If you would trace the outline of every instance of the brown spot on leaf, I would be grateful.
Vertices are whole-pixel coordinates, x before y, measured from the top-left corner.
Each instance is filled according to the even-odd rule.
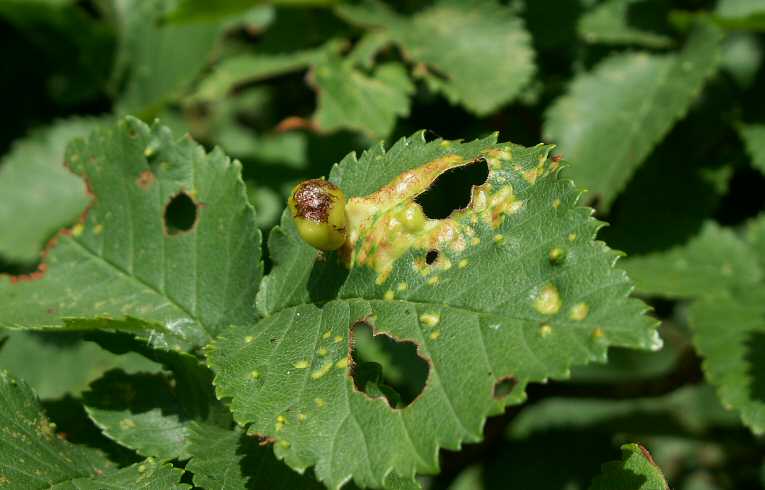
[[[136,179],[136,183],[141,189],[145,190],[149,189],[156,179],[153,173],[149,170],[145,170],[140,173],[138,178]]]

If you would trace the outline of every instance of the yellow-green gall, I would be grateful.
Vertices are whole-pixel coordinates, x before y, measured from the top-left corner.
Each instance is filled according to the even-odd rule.
[[[420,205],[414,202],[411,202],[399,212],[397,217],[407,231],[414,233],[421,231],[424,227],[426,218]]]
[[[340,248],[346,240],[346,227],[345,198],[341,189],[335,185],[323,179],[314,179],[302,182],[295,187],[289,199],[288,204],[299,234],[303,240],[315,248],[325,251],[331,251]]]

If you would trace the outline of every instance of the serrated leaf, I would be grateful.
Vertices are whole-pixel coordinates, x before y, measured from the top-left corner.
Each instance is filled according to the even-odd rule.
[[[84,393],[83,400],[90,418],[101,428],[105,435],[124,446],[135,450],[143,456],[151,455],[163,459],[186,459],[190,456],[186,451],[188,432],[185,415],[182,406],[174,395],[174,384],[171,376],[161,373],[144,373],[128,374],[120,370],[111,370],[92,384],[89,391]]]
[[[578,26],[578,32],[581,37],[588,42],[593,43],[620,44],[634,44],[652,48],[660,48],[672,46],[673,41],[671,37],[632,26],[630,22],[633,16],[630,15],[631,10],[639,10],[644,6],[651,10],[652,6],[643,0],[609,0],[598,5],[579,19]]]
[[[530,37],[521,19],[516,16],[511,9],[492,0],[441,0],[412,16],[399,15],[380,2],[368,2],[359,6],[343,5],[337,8],[340,15],[351,22],[362,25],[382,28],[387,36],[400,46],[406,57],[419,64],[415,72],[430,81],[432,86],[442,91],[452,102],[458,102],[477,115],[485,116],[514,99],[529,82],[534,74],[534,55]]]
[[[50,250],[39,272],[27,277],[0,277],[0,327],[45,329],[64,326],[127,329],[151,338],[158,345],[203,345],[224,326],[252,321],[255,317],[252,302],[261,277],[260,234],[240,176],[240,164],[230,161],[219,149],[208,153],[188,138],[174,139],[168,130],[157,125],[150,128],[134,118],[124,118],[118,125],[97,131],[86,141],[76,141],[67,152],[68,166],[87,180],[95,198],[84,221],[59,237],[57,245]],[[176,232],[165,223],[165,208],[181,191],[194,203],[196,219],[189,230]]]
[[[4,371],[0,371],[0,483],[13,488],[36,489],[50,488],[54,484],[101,474],[109,469],[112,465],[97,451],[73,445],[59,437],[40,406],[34,393],[24,382],[16,379]]]
[[[298,51],[281,53],[244,53],[223,60],[214,68],[212,72],[201,81],[198,87],[189,99],[194,102],[212,102],[224,97],[237,86],[247,83],[251,83],[305,69],[314,64],[319,63],[331,54],[337,52],[344,44],[333,39],[320,46],[315,48]]]
[[[402,64],[390,62],[379,66],[369,76],[354,68],[350,62],[344,61],[338,57],[330,57],[327,62],[316,66],[313,72],[315,86],[318,92],[318,104],[314,119],[320,130],[335,131],[341,129],[355,129],[366,133],[371,137],[385,137],[391,132],[397,118],[409,114],[409,97],[414,91],[414,86],[409,79]]]
[[[0,236],[0,255],[12,261],[32,262],[39,257],[45,243],[58,229],[75,221],[89,200],[82,182],[63,166],[65,147],[70,140],[84,136],[98,126],[98,121],[86,119],[72,119],[60,121],[46,128],[34,132],[16,143],[12,149],[0,162],[0,228],[3,232]]]
[[[765,124],[760,125],[754,124],[752,125],[746,125],[739,127],[739,134],[745,144],[753,165],[757,169],[765,175]]]
[[[309,477],[297,473],[275,458],[270,447],[261,445],[257,437],[246,435],[243,430],[236,428],[231,430],[204,424],[191,424],[191,445],[189,449],[192,458],[187,465],[187,469],[194,474],[194,484],[200,487],[214,489],[268,488],[273,490],[312,489],[320,489],[324,487]]]
[[[103,431],[110,438],[144,456],[152,456],[164,459],[189,459],[188,449],[191,423],[195,421],[229,426],[231,419],[228,410],[217,402],[212,391],[212,373],[192,355],[181,352],[153,349],[144,342],[123,334],[96,332],[87,337],[114,353],[135,352],[163,365],[170,373],[153,373],[128,374],[120,370],[110,371],[90,385],[90,390],[82,395],[87,414]]]
[[[641,293],[672,298],[692,298],[723,293],[736,286],[754,285],[762,280],[763,272],[758,262],[758,257],[743,240],[737,237],[735,233],[708,222],[699,235],[684,245],[665,252],[625,259],[621,264],[635,282],[637,291]]]
[[[137,463],[102,476],[80,478],[50,486],[50,490],[175,490],[190,489],[191,485],[179,483],[185,471],[174,467],[168,463],[160,463],[150,458],[141,463]]]
[[[276,439],[276,453],[295,469],[316,465],[317,477],[334,489],[351,477],[361,486],[381,486],[388,474],[410,479],[415,472],[435,472],[438,447],[456,449],[465,441],[479,441],[485,417],[523,399],[523,389],[529,382],[566,377],[570,366],[604,358],[608,344],[652,349],[661,346],[652,320],[642,316],[643,304],[625,298],[632,287],[624,274],[612,268],[616,255],[600,243],[591,241],[599,225],[588,208],[575,207],[579,194],[570,182],[558,178],[558,162],[548,159],[549,146],[529,148],[495,142],[495,137],[464,143],[437,140],[428,143],[422,133],[399,140],[387,153],[381,145],[366,151],[358,161],[353,153],[332,170],[330,180],[341,187],[348,199],[349,239],[343,252],[319,254],[299,239],[287,213],[269,240],[275,266],[259,292],[258,305],[265,318],[255,325],[229,329],[207,351],[219,397],[232,397],[232,411],[240,424],[252,423],[250,430]],[[419,355],[431,365],[427,385],[411,406],[394,410],[381,398],[373,399],[356,390],[349,374],[350,329],[361,322],[371,325],[377,333],[417,345]],[[408,233],[390,221],[444,171],[486,160],[489,171],[486,184],[473,188],[471,205],[442,220],[428,220],[420,232]],[[517,383],[510,394],[499,400],[492,397],[495,383],[510,377]],[[438,259],[428,266],[424,258],[431,248],[439,251]]]
[[[129,372],[142,371],[156,371],[159,366],[134,353],[118,356],[105,351],[96,345],[71,336],[51,333],[14,331],[8,333],[9,337],[7,347],[0,352],[0,369],[6,369],[29,384],[41,399],[53,399],[68,395],[77,396],[87,388],[88,384],[110,369],[119,367]],[[44,363],[30,361],[44,359]]]
[[[703,299],[693,304],[689,312],[689,322],[694,334],[694,345],[704,360],[702,366],[707,380],[717,388],[718,394],[724,405],[739,412],[744,423],[756,434],[765,434],[765,292],[761,284],[756,287],[737,290],[728,294]]]
[[[603,464],[602,474],[595,478],[588,490],[610,490],[616,488],[623,490],[669,490],[669,487],[660,468],[656,464],[647,449],[636,443],[621,445],[622,460]]]
[[[701,90],[706,79],[715,72],[721,34],[716,28],[705,24],[697,26],[681,53],[665,55],[651,55],[644,53],[614,54],[602,62],[591,72],[576,77],[565,95],[558,99],[547,112],[543,131],[546,139],[559,145],[562,154],[575,163],[570,170],[570,175],[578,184],[586,187],[601,198],[602,207],[607,209],[654,147],[686,112]]]
[[[221,21],[208,21],[179,25],[161,23],[173,3],[160,0],[130,0],[115,3],[118,22],[119,44],[113,77],[115,82],[124,82],[124,87],[117,102],[117,111],[121,114],[139,114],[146,118],[151,118],[157,115],[166,104],[179,98],[205,66],[223,29]]]

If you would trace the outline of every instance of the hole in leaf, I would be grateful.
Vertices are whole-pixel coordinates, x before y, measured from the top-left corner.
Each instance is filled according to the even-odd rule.
[[[164,217],[166,230],[169,235],[173,235],[191,230],[195,223],[197,218],[197,205],[185,192],[181,192],[173,197],[166,207]]]
[[[433,264],[437,259],[439,254],[438,250],[433,249],[433,250],[428,251],[426,255],[426,263],[429,265]]]
[[[352,352],[353,366],[352,375],[356,389],[373,398],[384,397],[392,408],[404,408],[413,402],[425,388],[429,369],[428,363],[418,355],[416,345],[411,342],[399,342],[384,334],[373,335],[371,327],[364,323],[357,323],[352,329],[353,348]]]
[[[442,219],[448,217],[454,210],[466,208],[470,201],[472,187],[485,183],[489,173],[488,165],[485,159],[480,158],[469,164],[451,169],[437,177],[429,189],[416,197],[415,202],[421,205],[424,213],[429,219]]]
[[[493,397],[498,400],[500,400],[506,397],[510,394],[517,383],[514,377],[508,376],[502,378],[495,383]]]

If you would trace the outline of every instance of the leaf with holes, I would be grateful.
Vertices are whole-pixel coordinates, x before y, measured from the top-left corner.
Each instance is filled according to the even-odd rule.
[[[612,268],[618,254],[592,239],[601,225],[591,217],[591,210],[575,205],[580,194],[569,181],[559,178],[559,158],[549,158],[550,146],[523,147],[489,138],[466,143],[438,140],[426,142],[423,132],[398,141],[386,152],[381,144],[365,152],[359,160],[352,153],[333,169],[329,179],[345,193],[348,240],[338,252],[318,252],[300,239],[288,213],[268,240],[275,266],[259,291],[258,306],[264,318],[254,325],[230,328],[206,350],[219,397],[229,397],[236,421],[275,441],[276,454],[297,470],[314,465],[317,477],[333,489],[351,478],[361,486],[382,486],[387,478],[411,480],[412,474],[438,471],[438,450],[480,440],[486,416],[501,412],[507,404],[522,402],[527,383],[568,377],[570,366],[605,359],[608,345],[656,350],[661,344],[652,319],[643,316],[645,305],[627,297],[632,287],[624,272]],[[373,383],[379,396],[362,392],[355,379],[353,337],[361,327],[402,346],[426,368],[426,385],[411,401],[392,408],[378,382]],[[463,184],[450,190],[444,181]]]
[[[399,15],[380,1],[368,1],[357,6],[343,5],[338,7],[338,13],[350,22],[383,30],[384,34],[400,46],[405,57],[417,63],[414,74],[426,79],[433,87],[441,91],[453,102],[458,102],[477,115],[485,116],[514,99],[529,82],[535,70],[530,37],[521,20],[507,7],[493,0],[439,0],[430,7],[412,16]]]
[[[49,422],[32,390],[23,382],[16,379],[4,371],[0,371],[0,485],[26,489],[47,488],[73,480],[102,474],[111,469],[112,464],[96,450],[72,445],[56,435],[55,426]]]
[[[188,138],[174,139],[169,130],[156,124],[150,127],[133,118],[124,118],[114,127],[104,128],[70,146],[66,156],[69,167],[86,180],[94,199],[84,220],[60,236],[36,274],[18,277],[0,277],[0,327],[41,329],[71,327],[126,329],[151,338],[156,345],[183,347],[204,344],[224,326],[251,322],[255,316],[252,303],[261,278],[260,234],[240,176],[240,166],[215,149],[209,154]]]
[[[603,465],[602,474],[595,478],[588,490],[609,490],[615,488],[637,490],[669,490],[669,487],[660,468],[656,464],[647,449],[639,444],[632,443],[621,446],[622,460],[607,463]]]
[[[0,164],[0,223],[0,256],[14,261],[31,262],[38,258],[47,240],[61,227],[74,222],[85,207],[88,200],[83,183],[63,166],[65,146],[71,139],[85,135],[97,126],[97,120],[81,119],[63,120],[43,130],[37,131],[16,143]],[[22,215],[29,219],[17,219]]]
[[[580,75],[573,80],[566,94],[557,100],[547,111],[544,132],[546,139],[560,145],[562,153],[576,164],[569,169],[573,179],[602,198],[602,207],[607,209],[654,147],[687,111],[700,92],[706,79],[715,72],[721,35],[717,28],[705,24],[697,26],[682,52],[665,55],[652,55],[644,53],[613,54],[591,72]]]

